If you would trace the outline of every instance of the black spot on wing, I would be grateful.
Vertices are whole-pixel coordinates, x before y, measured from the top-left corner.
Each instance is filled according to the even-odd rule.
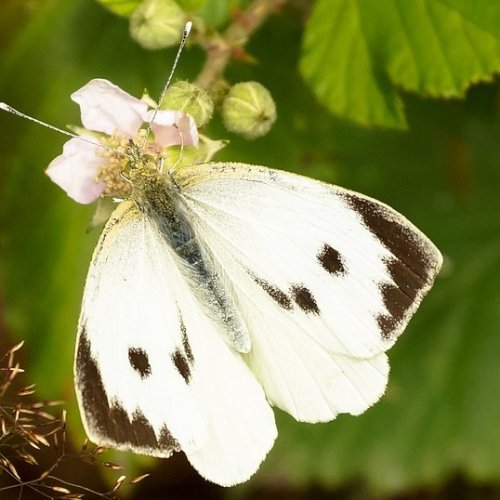
[[[382,336],[386,339],[391,339],[395,331],[400,329],[401,323],[405,318],[408,312],[422,296],[421,292],[429,288],[438,270],[438,265],[435,261],[434,252],[430,250],[427,241],[411,228],[396,220],[393,214],[386,208],[375,202],[353,195],[346,195],[346,199],[354,210],[361,215],[365,225],[395,257],[386,261],[387,269],[393,281],[391,284],[384,283],[379,286],[388,314],[380,315],[377,320]]]
[[[96,363],[91,354],[90,344],[86,334],[84,324],[81,329],[79,342],[76,355],[76,369],[78,388],[80,392],[82,409],[91,425],[98,435],[105,437],[107,441],[113,442],[119,445],[128,445],[135,448],[156,448],[167,454],[171,453],[180,449],[179,444],[170,434],[165,426],[161,429],[159,441],[152,427],[145,416],[138,409],[134,414],[131,420],[119,402],[109,403],[100,372]],[[167,440],[165,436],[171,436]]]
[[[291,294],[294,301],[299,307],[302,310],[307,313],[319,314],[319,308],[314,297],[311,292],[305,286],[301,285],[295,285],[291,287]]]
[[[177,370],[187,384],[189,383],[191,376],[191,370],[189,362],[184,353],[178,348],[172,355],[172,360]]]
[[[151,375],[151,368],[148,357],[147,353],[143,349],[139,348],[129,348],[128,352],[128,356],[130,364],[134,370],[138,372],[143,379]]]
[[[287,310],[291,310],[293,306],[292,302],[288,295],[277,287],[262,279],[252,275],[252,277],[257,284],[281,307]]]
[[[192,368],[194,361],[194,356],[189,341],[186,328],[182,316],[179,311],[180,328],[182,337],[182,347],[177,348],[171,356],[171,358],[177,370],[187,384],[190,382],[192,373]]]
[[[318,261],[326,271],[333,275],[344,275],[346,272],[346,270],[342,257],[339,252],[326,243],[320,251],[317,256]]]
[[[257,284],[279,305],[285,310],[290,311],[294,309],[294,302],[303,312],[310,313],[319,314],[319,308],[313,294],[303,285],[291,285],[289,294],[285,293],[276,286],[271,284],[265,280],[256,276],[249,272],[250,275]]]

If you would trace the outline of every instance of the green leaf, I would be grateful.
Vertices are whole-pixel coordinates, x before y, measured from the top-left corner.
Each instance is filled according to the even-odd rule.
[[[429,97],[463,97],[465,91],[471,84],[490,79],[500,68],[500,4],[489,0],[470,1],[432,0],[413,0],[381,2],[377,0],[317,0],[306,29],[300,66],[302,74],[320,100],[333,113],[362,124],[404,128],[406,123],[397,87]]]
[[[142,0],[95,0],[102,5],[110,11],[120,16],[127,17],[142,3]]]

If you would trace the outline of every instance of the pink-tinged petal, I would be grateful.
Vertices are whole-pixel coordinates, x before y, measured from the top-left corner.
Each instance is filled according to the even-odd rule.
[[[199,139],[198,133],[194,119],[189,115],[179,111],[169,110],[161,110],[157,112],[151,127],[155,136],[155,143],[164,147],[168,146],[184,144],[185,146],[198,145]],[[146,121],[150,121],[153,116],[154,111],[150,110],[147,114]]]
[[[185,114],[177,124],[180,129],[183,136],[184,141],[184,145],[188,145],[198,146],[199,139],[198,130],[194,119],[190,114]]]
[[[86,129],[103,132],[109,135],[119,132],[130,137],[135,135],[144,121],[148,107],[146,103],[130,95],[109,81],[102,79],[93,79],[83,87],[71,95],[72,100],[80,105],[82,122]]]
[[[104,160],[97,155],[98,146],[89,143],[77,138],[73,138],[65,143],[63,149],[63,153],[52,161],[46,170],[46,174],[72,198],[79,203],[86,204],[93,202],[102,194],[106,187],[106,183],[94,181]]]

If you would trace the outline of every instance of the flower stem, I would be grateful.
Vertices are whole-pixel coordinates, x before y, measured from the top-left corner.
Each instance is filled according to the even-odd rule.
[[[209,88],[216,82],[222,78],[224,70],[232,55],[242,52],[242,49],[253,33],[265,20],[270,15],[280,8],[288,0],[255,0],[244,10],[236,13],[232,22],[222,35],[214,35],[205,37],[201,36],[199,42],[205,50],[207,54],[207,58],[203,67],[195,83],[202,88]]]

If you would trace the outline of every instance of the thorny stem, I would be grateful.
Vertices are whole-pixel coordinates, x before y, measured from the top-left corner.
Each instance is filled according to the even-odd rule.
[[[200,36],[198,41],[208,54],[204,65],[195,83],[202,88],[210,88],[212,84],[221,79],[225,68],[232,56],[242,51],[244,46],[253,33],[264,21],[267,17],[279,9],[288,0],[255,0],[244,10],[236,13],[233,21],[228,27],[222,35],[216,35],[204,37]]]

